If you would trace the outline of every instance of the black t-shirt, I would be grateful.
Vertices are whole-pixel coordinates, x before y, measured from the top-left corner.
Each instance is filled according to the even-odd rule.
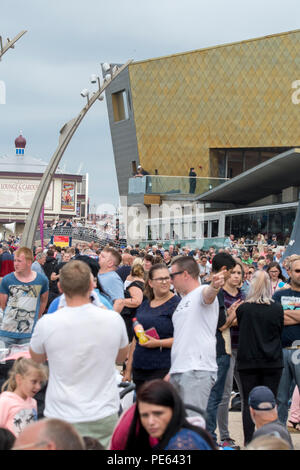
[[[219,314],[217,327],[216,334],[216,351],[217,357],[227,354],[224,337],[223,338],[223,333],[219,330],[226,322],[227,317],[225,304],[224,301],[224,295],[222,290],[220,290],[217,295],[217,297],[219,305]],[[206,282],[202,284],[209,285],[209,284],[210,283]]]
[[[236,313],[239,329],[239,336],[237,356],[237,370],[260,368],[279,368],[283,367],[281,337],[283,329],[283,322],[284,318],[283,309],[280,304],[273,302],[270,305],[246,302],[237,308]]]
[[[281,289],[275,292],[273,296],[274,300],[282,305],[284,311],[287,310],[300,310],[300,292],[290,288],[288,289]],[[288,347],[292,346],[294,341],[300,341],[300,322],[299,324],[291,325],[284,326],[282,337],[282,347]]]
[[[219,329],[220,328],[226,323],[226,309],[224,301],[224,295],[222,290],[220,290],[217,296],[219,304],[219,315],[216,334],[216,345],[217,357],[227,354],[223,334]]]
[[[131,271],[131,266],[127,265],[123,265],[123,266],[118,267],[116,271],[118,275],[119,275],[123,282],[124,283],[129,275]]]

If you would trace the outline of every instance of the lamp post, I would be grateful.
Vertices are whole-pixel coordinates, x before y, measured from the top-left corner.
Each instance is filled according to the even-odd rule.
[[[25,246],[32,249],[34,244],[35,235],[41,211],[49,188],[53,177],[60,161],[72,137],[88,111],[98,99],[102,100],[104,98],[101,95],[103,92],[111,83],[133,60],[128,60],[125,64],[117,68],[112,76],[105,78],[104,83],[100,87],[100,79],[98,82],[99,89],[90,97],[87,89],[82,90],[81,94],[83,97],[87,97],[87,103],[84,108],[80,111],[79,115],[68,122],[61,128],[60,133],[58,146],[49,163],[44,173],[34,197],[32,204],[27,217],[21,241],[22,246]]]
[[[16,36],[11,40],[8,37],[7,39],[7,43],[3,46],[2,38],[0,35],[0,62],[2,57],[5,54],[9,48],[14,48],[14,44],[28,31],[25,30],[23,31],[22,31]]]

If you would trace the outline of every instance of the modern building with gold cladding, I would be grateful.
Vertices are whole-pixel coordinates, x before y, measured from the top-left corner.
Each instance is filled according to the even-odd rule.
[[[300,146],[300,107],[293,97],[297,91],[293,86],[300,77],[300,30],[265,37],[132,63],[111,86],[106,96],[120,193],[126,195],[128,180],[139,164],[152,175],[187,176],[192,166],[199,177],[232,177],[288,149]]]

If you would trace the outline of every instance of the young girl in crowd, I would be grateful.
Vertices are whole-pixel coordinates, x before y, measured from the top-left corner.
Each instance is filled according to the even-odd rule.
[[[17,437],[24,428],[33,421],[37,421],[37,402],[33,397],[39,392],[43,384],[47,379],[47,368],[42,364],[37,364],[31,359],[21,357],[15,361],[13,366],[9,373],[9,377],[2,387],[2,392],[0,396],[0,426],[8,429]]]

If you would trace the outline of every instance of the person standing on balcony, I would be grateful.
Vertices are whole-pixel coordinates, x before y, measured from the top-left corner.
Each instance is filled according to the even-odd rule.
[[[135,177],[141,177],[149,175],[149,171],[148,173],[147,171],[143,169],[141,165],[140,164],[137,168],[137,174],[136,172]]]
[[[135,175],[135,177],[142,177],[146,176],[146,191],[147,193],[151,193],[152,191],[152,183],[150,175],[149,177],[149,172],[143,169],[141,165],[140,164],[137,168],[137,172]]]
[[[190,167],[189,178],[189,192],[190,194],[194,194],[195,193],[196,185],[196,179],[197,175],[193,167],[191,169]]]

